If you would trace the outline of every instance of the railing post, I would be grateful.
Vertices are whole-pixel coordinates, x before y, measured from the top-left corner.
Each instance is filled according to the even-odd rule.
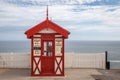
[[[106,65],[106,69],[109,70],[110,68],[110,62],[108,60],[108,53],[109,52],[105,51],[105,57]]]

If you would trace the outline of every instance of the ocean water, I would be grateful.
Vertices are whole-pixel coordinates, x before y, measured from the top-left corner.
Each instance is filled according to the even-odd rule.
[[[119,60],[120,62],[120,41],[72,41],[66,40],[65,43],[65,52],[69,52],[80,53],[97,53],[95,54],[100,53],[105,53],[103,52],[108,51],[108,60]],[[26,52],[24,53],[28,52],[27,53],[31,51],[31,42],[29,41],[0,41],[0,53],[12,53],[10,52],[17,53],[22,53]],[[111,63],[111,68],[115,69],[119,68],[120,70],[120,63],[116,62],[118,63]]]

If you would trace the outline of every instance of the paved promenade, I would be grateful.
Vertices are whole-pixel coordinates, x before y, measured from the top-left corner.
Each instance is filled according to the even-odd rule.
[[[95,69],[65,69],[65,76],[63,77],[31,77],[30,74],[30,69],[0,69],[0,80],[96,80],[91,76],[94,75],[103,75]]]

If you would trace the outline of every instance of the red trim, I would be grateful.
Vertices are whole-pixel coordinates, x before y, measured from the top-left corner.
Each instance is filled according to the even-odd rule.
[[[60,64],[62,64],[62,57],[60,57],[60,61],[58,63],[57,58],[57,56],[55,60],[57,64],[57,67],[55,71],[57,73],[58,68],[62,74],[62,69],[60,68]]]
[[[34,56],[34,59],[33,60],[36,66],[35,70],[32,72],[35,73],[38,68],[39,74],[41,72],[38,65],[39,65],[41,60],[40,61],[40,57],[37,63]]]
[[[27,38],[29,38],[38,32],[45,28],[49,28],[52,29],[66,38],[68,38],[68,34],[70,34],[70,32],[61,27],[53,22],[47,19],[47,20],[44,21],[33,27],[25,32],[25,33],[27,36]]]
[[[33,72],[33,58],[34,60],[33,53],[33,44],[34,46],[33,42],[33,38],[32,36],[31,43],[31,77],[34,73]]]
[[[62,48],[63,46],[62,51],[62,56],[63,62],[62,67],[63,71],[62,75],[64,75],[64,57],[65,59],[64,54],[64,38],[62,38]]]

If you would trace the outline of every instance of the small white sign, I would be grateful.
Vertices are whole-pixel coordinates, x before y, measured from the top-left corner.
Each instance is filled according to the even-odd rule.
[[[57,56],[61,56],[62,54],[62,38],[56,38],[55,41],[55,55]]]

